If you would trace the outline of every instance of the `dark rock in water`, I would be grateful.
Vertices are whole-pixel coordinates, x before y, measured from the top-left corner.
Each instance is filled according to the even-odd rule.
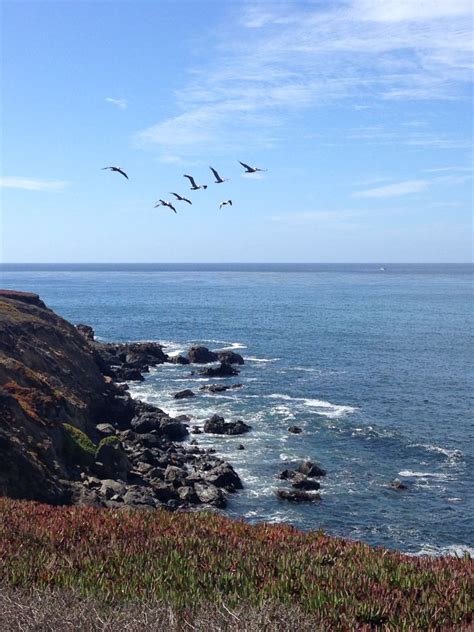
[[[394,479],[389,485],[392,489],[401,490],[407,490],[408,488],[408,486],[404,483],[398,479]]]
[[[190,363],[200,363],[202,364],[214,362],[218,360],[218,356],[217,353],[211,351],[207,348],[203,346],[192,346],[188,351],[188,359]]]
[[[309,490],[316,490],[320,489],[320,483],[314,479],[306,477],[307,476],[300,474],[296,474],[292,479],[292,487],[296,489]]]
[[[326,471],[319,466],[315,464],[310,461],[305,461],[300,464],[297,471],[309,477],[321,477],[326,475]]]
[[[302,433],[302,429],[300,427],[296,426],[290,426],[288,429],[289,432],[291,433],[298,434]]]
[[[205,421],[204,428],[204,432],[216,434],[237,435],[245,433],[249,431],[252,427],[239,420],[232,422],[225,422],[224,418],[218,415],[214,415],[209,419]]]
[[[244,450],[245,448],[246,447],[242,444],[239,444],[238,448],[236,449],[240,450]]]
[[[287,500],[293,502],[312,502],[321,500],[321,495],[315,492],[310,492],[295,490],[291,490],[279,489],[275,492],[279,498],[283,500]]]
[[[221,377],[234,376],[239,374],[239,371],[226,362],[222,362],[218,367],[210,367],[199,372],[201,375],[209,377]]]
[[[201,386],[199,390],[214,393],[220,393],[232,389],[242,388],[243,384],[226,385],[222,384],[211,384],[209,385],[205,385]]]
[[[185,422],[189,422],[191,419],[190,415],[182,414],[172,418],[176,421]]]
[[[222,491],[215,486],[210,484],[195,483],[194,488],[197,496],[202,503],[210,504],[218,508],[224,508],[227,503],[224,495]]]
[[[181,365],[186,365],[190,363],[189,359],[181,355],[177,355],[173,356],[168,356],[168,358],[167,362],[176,364]]]
[[[103,470],[108,476],[106,477],[111,479],[116,478],[126,481],[128,473],[131,469],[131,464],[120,440],[118,438],[115,440],[110,442],[106,440],[100,443],[96,453],[96,461],[102,464]]]
[[[193,426],[193,430],[190,432],[193,434],[202,434],[202,430],[197,426]]]
[[[218,360],[229,364],[235,364],[244,365],[244,358],[239,354],[231,350],[226,350],[217,352]]]
[[[185,389],[183,390],[178,392],[173,395],[174,399],[181,399],[195,397],[195,393],[191,390],[189,389]]]
[[[230,464],[225,462],[202,474],[203,478],[206,482],[213,484],[217,487],[223,488],[230,492],[234,492],[238,489],[242,489],[243,487],[242,483],[238,475]]]
[[[93,341],[94,340],[94,336],[95,334],[93,328],[87,325],[83,324],[78,324],[77,326],[76,324],[76,329],[83,335],[85,339],[89,341]]]
[[[173,419],[169,418],[162,418],[160,428],[160,433],[164,436],[171,441],[178,441],[183,439],[189,434],[186,426],[182,423]]]

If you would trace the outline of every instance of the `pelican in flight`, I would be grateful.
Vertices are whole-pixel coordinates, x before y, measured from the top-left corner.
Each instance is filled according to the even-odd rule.
[[[266,169],[262,169],[257,167],[253,167],[246,164],[240,161],[239,162],[245,169],[246,170],[245,173],[253,173],[262,171],[266,171]]]
[[[158,203],[155,204],[154,208],[156,208],[160,206],[164,206],[169,208],[174,211],[173,212],[177,214],[177,212],[174,206],[169,202],[160,199]]]
[[[192,204],[192,202],[188,199],[176,193],[172,192],[169,193],[173,195],[174,195],[177,200],[180,201],[184,201],[190,204]]]
[[[229,200],[224,201],[220,203],[219,208],[220,210],[223,206],[228,205],[232,206],[232,200],[229,199]]]
[[[110,166],[102,168],[102,170],[109,170],[120,173],[121,174],[127,179],[128,179],[128,176],[122,168],[113,166]]]
[[[206,189],[207,189],[207,185],[197,185],[193,177],[185,174],[182,176],[188,178],[191,184],[191,190]]]
[[[223,179],[215,169],[211,167],[209,167],[213,174],[215,178],[215,183],[222,183],[228,180],[229,179]]]

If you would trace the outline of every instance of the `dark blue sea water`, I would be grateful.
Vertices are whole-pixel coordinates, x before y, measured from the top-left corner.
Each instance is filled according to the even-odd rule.
[[[212,445],[235,465],[246,488],[230,502],[229,513],[254,521],[287,522],[305,528],[322,528],[331,533],[411,552],[456,553],[472,546],[473,396],[473,267],[468,265],[388,265],[370,264],[344,265],[5,265],[1,267],[0,286],[37,292],[49,306],[71,321],[89,323],[104,341],[153,340],[163,342],[171,352],[183,351],[191,344],[202,343],[211,348],[236,348],[247,360],[237,380],[246,387],[220,396],[199,394],[194,400],[174,401],[171,394],[186,387],[196,389],[206,381],[190,376],[190,367],[167,365],[156,367],[144,383],[131,387],[134,393],[173,413],[189,413],[197,424],[213,413],[246,420],[254,430],[243,437],[228,438],[198,435],[199,443]],[[288,505],[275,498],[276,473],[303,458],[317,460],[329,471],[322,483],[322,502],[316,505]],[[392,490],[386,485],[396,477],[410,486],[405,492]],[[299,436],[287,433],[288,425],[299,425],[305,432]],[[239,443],[245,444],[245,451],[236,450]]]

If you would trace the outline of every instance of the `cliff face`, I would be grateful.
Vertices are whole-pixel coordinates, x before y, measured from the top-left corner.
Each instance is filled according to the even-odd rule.
[[[242,487],[241,481],[231,466],[212,454],[214,450],[176,444],[189,434],[183,418],[173,418],[157,407],[131,398],[125,384],[117,384],[114,380],[144,379],[142,373],[148,371],[148,367],[170,361],[159,344],[150,342],[124,344],[100,343],[94,340],[92,328],[82,325],[75,327],[54,313],[35,294],[0,290],[0,495],[59,504],[77,502],[110,507],[134,506],[184,508],[202,503],[222,507],[226,505],[226,495]]]
[[[32,498],[49,502],[68,502],[69,487],[66,481],[71,477],[70,466],[64,456],[64,423],[68,423],[88,433],[93,431],[94,424],[106,419],[107,402],[110,398],[111,390],[100,371],[91,349],[84,338],[73,326],[53,312],[34,294],[3,290],[0,294],[0,453],[0,494],[16,497]]]

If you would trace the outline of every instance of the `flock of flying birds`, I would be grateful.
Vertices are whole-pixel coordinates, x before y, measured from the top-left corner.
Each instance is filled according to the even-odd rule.
[[[206,190],[208,185],[202,184],[197,184],[193,176],[184,174],[183,177],[187,178],[191,186],[190,190],[195,191],[201,189]],[[249,165],[239,161],[239,162],[244,168],[246,173],[250,174],[267,170],[256,167],[249,166]],[[171,209],[175,213],[177,213],[176,209],[171,202],[161,199],[155,204],[154,209],[160,206],[164,206]],[[108,170],[119,173],[127,179],[129,179],[127,173],[122,168],[114,166],[103,167],[102,170]],[[215,177],[214,184],[220,184],[229,180],[227,179],[223,179],[214,167],[209,167]],[[191,200],[175,192],[170,192],[177,200],[172,202],[181,201],[192,205]],[[224,206],[228,205],[232,206],[232,199],[221,201],[219,208],[220,209]]]

